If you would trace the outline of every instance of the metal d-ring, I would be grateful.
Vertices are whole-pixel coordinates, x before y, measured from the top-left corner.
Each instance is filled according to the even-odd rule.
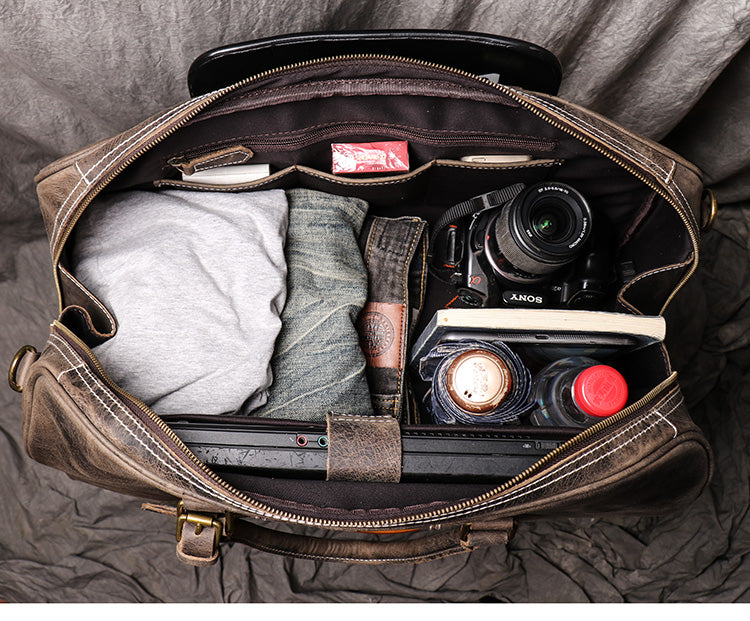
[[[24,389],[17,383],[16,378],[17,371],[21,361],[26,354],[31,352],[38,353],[34,347],[30,345],[24,345],[16,353],[11,362],[8,374],[8,381],[11,388],[15,391],[21,393]]]
[[[705,187],[703,197],[703,201],[708,201],[709,207],[709,213],[706,222],[701,227],[701,232],[707,232],[712,228],[718,211],[718,202],[715,195],[715,193],[711,190]]]

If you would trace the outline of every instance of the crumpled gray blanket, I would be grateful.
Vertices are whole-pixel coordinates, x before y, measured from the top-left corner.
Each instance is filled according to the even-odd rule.
[[[716,456],[716,471],[711,484],[688,511],[660,518],[587,519],[522,522],[510,545],[418,565],[374,567],[286,559],[234,545],[224,547],[218,565],[200,570],[177,562],[172,521],[141,510],[139,501],[78,483],[25,457],[21,441],[20,397],[6,386],[0,390],[0,599],[12,602],[660,602],[750,602],[750,202],[750,7],[746,0],[634,0],[618,3],[587,0],[521,2],[510,0],[407,0],[388,2],[349,0],[182,2],[112,0],[106,3],[7,0],[0,5],[0,317],[0,360],[8,361],[22,343],[41,345],[57,309],[50,275],[48,246],[35,198],[33,175],[51,160],[127,128],[155,112],[187,98],[186,74],[191,61],[206,49],[260,37],[306,30],[430,28],[482,31],[528,40],[556,53],[565,67],[561,96],[603,113],[633,130],[662,141],[701,167],[722,205],[715,226],[703,239],[701,268],[670,306],[670,350],[693,416],[711,440]]]

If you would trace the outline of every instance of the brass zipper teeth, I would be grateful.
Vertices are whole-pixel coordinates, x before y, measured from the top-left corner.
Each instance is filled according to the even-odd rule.
[[[669,378],[654,388],[639,400],[617,413],[584,430],[576,436],[547,454],[528,468],[503,484],[481,495],[453,506],[427,513],[409,517],[412,522],[434,519],[438,517],[480,505],[496,497],[520,483],[525,479],[565,453],[591,438],[597,433],[618,422],[623,420],[647,404],[653,397],[675,381],[677,373],[673,373]]]
[[[151,139],[136,152],[119,165],[104,179],[97,183],[97,188],[92,189],[87,197],[76,209],[59,238],[53,259],[56,265],[69,234],[77,220],[94,197],[115,177],[140,156],[184,125],[206,107],[227,94],[249,84],[286,71],[296,70],[313,65],[345,60],[380,60],[406,63],[447,72],[478,81],[503,93],[548,123],[574,137],[616,163],[629,172],[665,199],[677,212],[687,229],[693,245],[694,259],[688,272],[673,291],[662,307],[661,313],[697,268],[698,250],[698,239],[692,224],[682,208],[672,197],[665,187],[654,182],[621,158],[614,155],[586,136],[568,127],[536,108],[536,106],[506,86],[462,70],[435,63],[395,56],[371,54],[357,54],[355,55],[326,57],[287,65],[262,72],[212,93],[207,97],[177,124],[173,126],[166,132]]]
[[[693,246],[694,258],[688,271],[672,292],[661,308],[660,314],[664,312],[671,301],[693,274],[697,268],[699,247],[699,241],[692,223],[681,206],[676,202],[663,185],[657,184],[621,158],[615,155],[584,135],[560,123],[548,115],[536,109],[533,104],[523,98],[507,87],[490,82],[533,113],[555,127],[569,134],[614,162],[637,178],[667,201],[675,210],[687,229]]]
[[[62,331],[84,351],[110,389],[133,403],[176,444],[200,471],[229,494],[233,495],[262,515],[289,522],[325,528],[360,529],[374,529],[397,526],[407,526],[415,522],[435,519],[482,504],[513,487],[564,453],[584,442],[600,431],[626,418],[647,404],[653,397],[675,381],[677,373],[674,373],[640,399],[621,411],[584,430],[578,435],[552,451],[521,473],[497,487],[475,498],[440,509],[403,518],[359,522],[315,519],[275,509],[251,499],[238,490],[229,485],[197,458],[174,432],[159,416],[139,399],[116,385],[109,377],[106,371],[87,345],[69,329],[57,321],[52,324]]]
[[[150,408],[112,382],[98,360],[84,343],[66,327],[55,320],[54,325],[61,329],[87,353],[109,388],[136,404],[143,413],[180,447],[201,472],[227,492],[260,513],[284,521],[317,527],[356,530],[410,525],[416,522],[440,518],[483,503],[515,486],[565,452],[584,442],[600,431],[622,420],[646,405],[656,394],[675,381],[675,373],[640,399],[618,413],[592,426],[552,451],[526,470],[502,485],[474,498],[440,509],[404,518],[391,518],[386,520],[356,521],[320,520],[275,509],[251,499],[229,485],[192,454],[170,427]],[[578,132],[563,125],[505,86],[468,72],[439,64],[396,56],[369,54],[326,57],[283,66],[260,73],[209,94],[177,123],[164,132],[151,138],[89,190],[89,194],[76,208],[60,235],[53,256],[53,265],[57,265],[63,247],[73,227],[85,209],[101,190],[136,159],[184,125],[202,110],[226,94],[249,84],[283,72],[335,61],[377,60],[406,63],[444,71],[481,82],[502,92],[545,121],[583,142],[632,174],[661,196],[675,209],[687,228],[692,241],[696,259],[698,248],[698,240],[689,219],[664,187],[656,184],[626,162]],[[677,286],[664,306],[666,306],[695,270],[697,261],[694,261],[689,272]],[[62,300],[59,282],[56,278],[60,307]]]

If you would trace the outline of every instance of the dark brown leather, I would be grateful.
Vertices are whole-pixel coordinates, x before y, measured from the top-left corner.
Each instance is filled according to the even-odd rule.
[[[190,158],[185,157],[177,159],[170,160],[169,164],[173,166],[186,175],[191,175],[197,172],[203,171],[222,166],[244,164],[251,160],[254,154],[251,150],[246,147],[239,145],[206,153]]]
[[[188,564],[196,566],[208,566],[214,564],[218,558],[219,552],[219,548],[216,544],[216,530],[221,528],[216,526],[209,526],[203,527],[190,523],[186,523],[181,530],[181,537],[177,545],[177,555],[180,560]]]
[[[142,151],[144,147],[172,130],[208,103],[208,98],[204,96],[192,99],[162,113],[155,115],[132,128],[112,138],[101,141],[48,166],[37,175],[37,192],[41,210],[52,249],[55,265],[59,257],[59,251],[72,224],[80,214],[80,207],[109,181],[114,171]]]
[[[122,134],[100,142],[48,166],[37,178],[40,204],[50,240],[61,314],[39,356],[25,358],[17,376],[22,379],[25,449],[32,458],[86,482],[123,493],[174,503],[182,499],[190,510],[284,523],[290,527],[316,527],[333,531],[371,531],[378,527],[432,532],[424,539],[376,542],[319,539],[243,525],[232,537],[260,549],[303,557],[368,563],[430,560],[483,545],[507,542],[506,518],[524,516],[651,514],[686,507],[705,485],[713,467],[709,446],[688,415],[674,375],[661,382],[641,408],[601,431],[569,443],[564,450],[507,485],[469,498],[414,505],[404,500],[386,508],[351,510],[256,495],[235,489],[205,468],[154,413],[113,384],[104,374],[87,345],[115,329],[112,314],[59,264],[65,242],[87,204],[111,181],[121,182],[132,167],[137,183],[158,182],[162,161],[155,157],[157,172],[137,167],[172,136],[192,135],[191,119],[209,105],[223,100],[223,91],[195,98],[157,115]],[[252,89],[281,87],[291,98],[296,84],[336,82],[344,95],[352,73],[369,89],[377,89],[377,79],[404,68],[412,82],[401,84],[398,97],[403,102],[410,84],[449,85],[452,101],[474,101],[483,106],[503,106],[508,119],[526,121],[524,131],[539,128],[549,152],[568,140],[573,153],[605,158],[606,166],[639,183],[639,201],[656,198],[649,203],[660,218],[653,232],[672,225],[682,245],[673,263],[656,265],[635,277],[621,301],[625,309],[656,291],[661,309],[694,270],[698,259],[698,223],[701,219],[701,175],[697,169],[663,147],[630,132],[592,112],[556,98],[488,84],[440,70],[391,62],[373,64],[358,62],[310,67],[249,86],[231,106],[258,104]],[[330,480],[366,481],[382,494],[392,493],[400,474],[400,437],[395,419],[356,420],[343,414],[330,418]],[[347,194],[401,198],[406,192],[455,190],[455,178],[487,182],[487,178],[472,176],[483,168],[455,162],[428,163],[406,176],[415,184],[400,186],[387,179],[349,181],[298,167],[291,178]],[[206,561],[210,528],[191,536],[188,528],[180,554],[192,562]],[[538,174],[540,169],[520,166],[491,172],[500,175]],[[244,158],[233,144],[219,157]],[[441,181],[447,170],[465,175]]]
[[[394,541],[374,541],[363,539],[324,539],[312,536],[280,532],[258,526],[245,521],[237,522],[229,539],[263,551],[291,557],[327,561],[334,561],[352,564],[378,564],[417,563],[435,560],[456,554],[469,552],[480,547],[491,545],[506,544],[511,538],[515,528],[514,520],[502,520],[495,522],[490,522],[450,527],[425,536]]]
[[[332,413],[328,413],[327,418],[328,455],[327,462],[327,479],[331,481],[360,481],[399,482],[401,474],[401,433],[398,421],[390,416],[358,416]]]
[[[86,332],[99,342],[103,342],[107,338],[114,336],[116,329],[116,323],[114,318],[107,308],[74,277],[63,266],[59,265],[60,285],[63,297],[66,301],[66,307],[74,307],[81,313],[80,320],[86,324]]]
[[[556,121],[574,128],[599,148],[612,152],[624,163],[651,177],[653,181],[666,188],[677,202],[684,207],[692,225],[697,229],[701,211],[702,175],[699,169],[684,159],[657,143],[613,123],[597,113],[554,96],[519,92],[520,96],[529,103],[537,106]]]

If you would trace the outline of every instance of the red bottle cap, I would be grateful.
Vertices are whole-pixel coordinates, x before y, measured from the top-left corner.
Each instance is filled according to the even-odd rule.
[[[589,415],[597,417],[607,417],[617,412],[623,408],[627,400],[628,392],[627,384],[623,376],[615,369],[606,365],[595,365],[584,370],[576,378],[573,384],[574,399],[581,410]]]

